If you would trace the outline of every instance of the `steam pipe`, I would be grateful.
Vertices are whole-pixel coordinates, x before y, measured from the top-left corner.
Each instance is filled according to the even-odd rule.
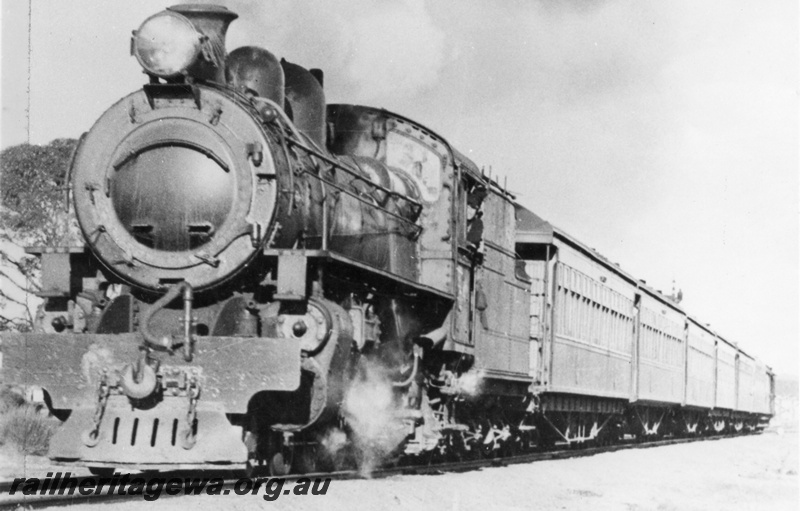
[[[415,350],[413,362],[412,372],[407,379],[401,382],[392,382],[393,387],[405,387],[410,385],[414,380],[416,376],[418,370],[419,360],[419,355]]]
[[[179,13],[189,19],[197,31],[206,37],[203,47],[203,54],[204,58],[198,59],[188,71],[189,76],[225,84],[226,33],[231,22],[238,18],[237,14],[222,6],[190,4],[180,4],[168,8],[167,10]]]
[[[183,280],[182,285],[182,290],[184,305],[184,317],[183,321],[184,325],[184,341],[183,346],[184,360],[187,362],[191,362],[193,358],[193,347],[194,341],[192,329],[192,315],[193,289],[189,283]]]
[[[166,294],[143,312],[141,323],[142,324],[141,331],[145,344],[157,348],[164,349],[171,353],[173,352],[173,338],[166,336],[158,338],[150,331],[150,323],[154,314],[165,307],[180,295],[183,295],[184,305],[184,341],[183,346],[184,358],[188,363],[193,359],[192,350],[194,341],[192,330],[192,312],[193,290],[190,284],[186,281],[182,281],[169,289]]]
[[[322,191],[322,229],[321,248],[324,252],[328,250],[328,233],[329,229],[328,206],[328,195],[324,180],[321,180],[320,183]]]

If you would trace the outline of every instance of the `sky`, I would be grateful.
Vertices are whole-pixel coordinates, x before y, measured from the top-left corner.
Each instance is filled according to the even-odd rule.
[[[798,259],[798,2],[791,0],[679,0],[459,1],[385,0],[330,3],[317,0],[218,1],[241,15],[228,32],[228,49],[255,43],[297,64],[324,69],[327,100],[383,107],[426,124],[483,167],[504,178],[525,206],[598,251],[653,287],[669,292],[675,279],[689,312],[784,375],[798,373]],[[40,145],[58,137],[79,137],[109,105],[146,81],[129,49],[130,34],[146,18],[171,4],[165,1],[51,0],[2,0],[2,148],[27,141]]]

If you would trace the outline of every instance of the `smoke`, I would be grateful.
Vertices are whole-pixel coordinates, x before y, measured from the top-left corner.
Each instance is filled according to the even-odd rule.
[[[385,96],[387,88],[391,88],[393,94],[408,95],[436,82],[443,61],[444,35],[433,23],[421,0],[410,0],[391,4],[385,12],[372,9],[352,17],[346,40],[349,44],[349,58],[345,65],[346,74],[349,79],[360,82],[365,91],[377,97]]]
[[[256,45],[264,47],[278,56],[308,68],[319,67],[326,73],[326,95],[335,101],[368,102],[387,98],[390,90],[392,96],[409,96],[437,82],[445,59],[445,32],[436,25],[423,0],[405,0],[394,2],[378,2],[363,0],[344,3],[331,3],[320,0],[256,2],[237,0],[215,0],[201,3],[221,3],[240,15],[228,32],[227,47],[229,51],[241,45]]]

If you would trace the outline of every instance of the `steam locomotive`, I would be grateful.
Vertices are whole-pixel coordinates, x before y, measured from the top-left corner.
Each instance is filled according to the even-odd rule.
[[[325,103],[322,72],[278,59],[266,49],[248,46],[225,52],[226,30],[237,14],[213,5],[178,5],[149,17],[133,34],[131,49],[150,81],[109,108],[79,142],[71,166],[72,197],[86,246],[32,248],[42,261],[44,305],[34,334],[3,334],[4,373],[8,380],[42,387],[52,413],[64,421],[51,441],[49,456],[56,462],[88,466],[91,470],[267,467],[272,474],[315,469],[370,453],[374,456],[494,456],[550,445],[612,442],[630,434],[639,437],[762,428],[772,413],[772,372],[684,311],[680,306],[515,202],[514,197],[434,131],[395,113],[364,106]]]

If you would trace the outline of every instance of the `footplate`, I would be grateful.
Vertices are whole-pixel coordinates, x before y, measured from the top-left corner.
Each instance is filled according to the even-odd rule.
[[[194,417],[193,427],[189,427],[187,417],[190,412],[190,400],[184,396],[165,396],[161,402],[149,409],[133,408],[130,401],[125,395],[110,395],[107,401],[100,423],[96,424],[96,407],[84,406],[73,409],[69,418],[51,439],[49,457],[56,461],[93,466],[133,467],[137,469],[158,468],[163,469],[210,468],[243,468],[247,461],[247,450],[242,441],[242,427],[231,425],[221,403],[198,400],[192,413]]]

